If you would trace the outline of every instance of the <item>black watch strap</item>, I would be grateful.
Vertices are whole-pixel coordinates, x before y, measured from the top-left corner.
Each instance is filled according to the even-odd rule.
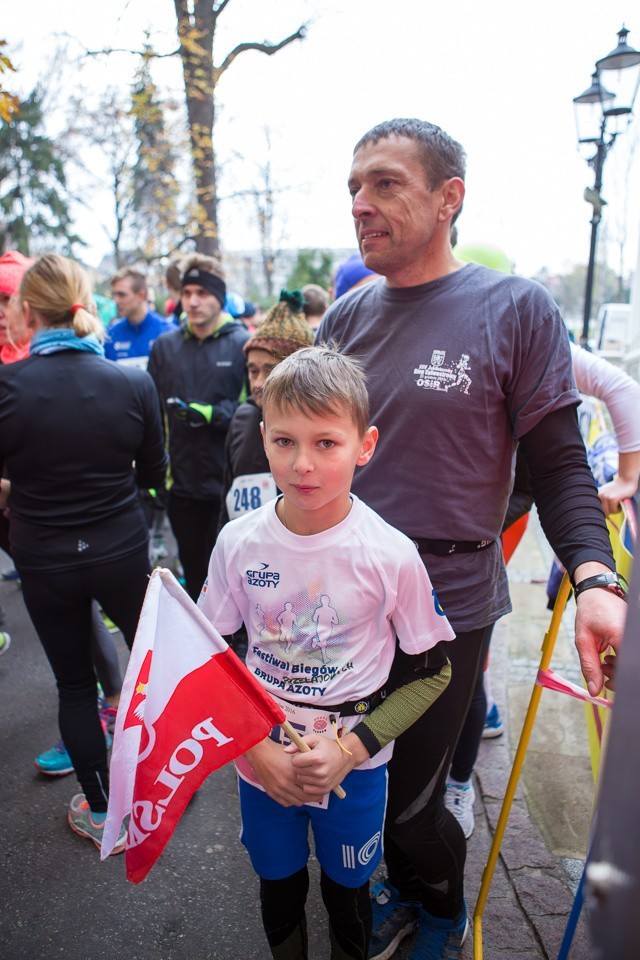
[[[601,573],[584,579],[577,584],[573,586],[574,596],[577,599],[580,594],[585,591],[590,589],[597,588],[606,589],[623,599],[627,598],[626,592],[616,572],[609,573]]]

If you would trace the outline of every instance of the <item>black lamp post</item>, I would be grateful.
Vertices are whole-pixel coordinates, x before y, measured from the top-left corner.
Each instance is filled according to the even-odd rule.
[[[618,45],[611,53],[596,62],[590,87],[573,100],[579,143],[596,152],[587,159],[595,174],[593,188],[586,188],[584,196],[586,201],[592,205],[591,234],[586,284],[581,345],[588,345],[598,227],[601,219],[602,209],[606,202],[601,195],[604,163],[609,150],[630,119],[640,79],[640,53],[627,44],[626,39],[629,31],[623,27],[618,34]]]

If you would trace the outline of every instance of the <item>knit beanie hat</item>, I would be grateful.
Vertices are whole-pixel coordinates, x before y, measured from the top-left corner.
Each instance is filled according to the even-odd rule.
[[[312,346],[314,342],[314,335],[303,313],[304,299],[300,290],[289,292],[282,289],[279,301],[271,308],[266,317],[249,340],[243,345],[245,354],[252,349],[262,349],[281,359],[304,347]]]
[[[365,266],[360,254],[356,252],[344,262],[338,269],[335,275],[334,284],[334,294],[336,300],[366,277],[374,274],[374,271],[370,270]]]
[[[34,261],[24,256],[17,251],[9,251],[0,257],[0,294],[11,296],[18,291],[22,278],[27,269],[32,265]]]

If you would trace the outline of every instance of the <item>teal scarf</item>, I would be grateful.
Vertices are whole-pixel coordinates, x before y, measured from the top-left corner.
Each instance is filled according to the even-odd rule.
[[[45,355],[71,349],[91,352],[100,356],[104,357],[104,349],[102,344],[95,335],[91,334],[84,337],[78,337],[73,329],[67,328],[52,328],[45,330],[41,330],[33,337],[30,347],[30,354],[41,354]]]

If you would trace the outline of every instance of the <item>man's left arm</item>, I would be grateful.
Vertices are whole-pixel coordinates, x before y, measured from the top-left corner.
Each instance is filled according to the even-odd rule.
[[[529,468],[532,490],[544,532],[576,586],[588,578],[616,570],[604,516],[593,477],[588,465],[574,406],[567,406],[548,414],[519,441]],[[626,613],[626,603],[607,587],[595,587],[581,591],[576,600],[575,640],[583,674],[591,696],[599,693],[606,678],[609,687],[613,671],[611,663],[600,664],[600,656],[610,645],[616,651],[621,643]]]

